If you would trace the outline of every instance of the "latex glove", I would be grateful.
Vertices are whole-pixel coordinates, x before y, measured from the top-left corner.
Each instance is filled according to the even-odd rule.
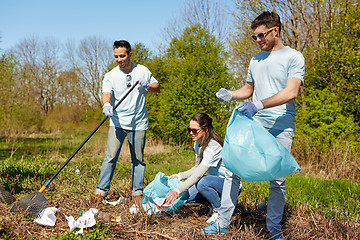
[[[216,93],[216,96],[219,100],[221,102],[225,102],[230,101],[233,97],[233,95],[231,91],[230,91],[226,89],[222,88]]]
[[[236,109],[244,115],[250,118],[254,116],[257,112],[263,109],[264,109],[264,105],[263,105],[262,101],[257,101],[255,102],[245,102],[240,104]]]
[[[146,90],[148,90],[150,88],[150,84],[147,80],[143,79],[141,80],[139,80],[139,85],[145,89]]]
[[[112,117],[113,115],[113,108],[109,102],[106,102],[103,106],[103,114],[108,117]]]
[[[176,191],[175,189],[170,191],[166,194],[165,199],[166,199],[165,204],[170,205],[179,197],[179,195],[178,191]]]

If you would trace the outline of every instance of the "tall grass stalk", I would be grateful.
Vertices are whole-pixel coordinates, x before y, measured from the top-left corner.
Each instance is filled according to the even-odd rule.
[[[352,142],[335,142],[325,150],[314,143],[306,141],[305,139],[295,138],[292,149],[292,153],[302,169],[302,173],[307,175],[316,176],[328,179],[343,178],[360,181],[360,144]]]

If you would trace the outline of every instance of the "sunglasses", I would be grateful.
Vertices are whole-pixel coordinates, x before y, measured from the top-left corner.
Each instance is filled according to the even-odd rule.
[[[202,129],[203,128],[199,129],[193,129],[189,127],[187,127],[187,131],[190,133],[191,133],[196,136],[198,135],[198,134]]]
[[[254,38],[252,39],[256,41],[259,37],[259,39],[264,39],[266,35],[266,33],[270,32],[276,27],[273,27],[269,29],[256,35],[251,35],[252,38]]]
[[[129,87],[131,86],[132,80],[131,82],[132,78],[131,75],[127,74],[129,75],[126,75],[126,86]]]

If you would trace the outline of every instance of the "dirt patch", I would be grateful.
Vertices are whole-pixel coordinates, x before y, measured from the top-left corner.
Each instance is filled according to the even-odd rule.
[[[228,234],[205,236],[198,231],[205,226],[208,218],[209,207],[199,204],[185,204],[179,207],[176,212],[169,212],[150,215],[143,212],[131,214],[129,210],[133,203],[128,191],[125,202],[114,206],[102,203],[100,199],[92,195],[84,196],[74,196],[62,194],[51,197],[49,206],[53,206],[62,209],[56,213],[57,219],[55,227],[47,227],[39,225],[32,220],[19,214],[13,214],[9,212],[10,206],[0,203],[0,238],[6,236],[12,239],[25,239],[30,237],[42,239],[66,234],[70,230],[64,215],[73,216],[76,220],[79,216],[79,212],[85,212],[91,208],[95,208],[106,214],[109,218],[97,219],[102,225],[109,226],[108,235],[102,239],[210,239],[267,239],[265,211],[254,206],[239,203],[236,208]],[[291,209],[288,205],[285,210],[283,222],[285,236],[289,239],[360,239],[360,229],[358,220],[350,223],[349,219],[327,218],[320,214],[303,207]],[[121,196],[110,192],[109,200],[116,200]],[[121,218],[120,223],[110,220],[116,217]]]

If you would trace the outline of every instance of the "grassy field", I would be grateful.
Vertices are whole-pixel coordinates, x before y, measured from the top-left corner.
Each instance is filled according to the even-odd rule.
[[[122,221],[121,225],[106,221],[90,229],[84,234],[75,235],[68,227],[61,213],[56,214],[59,220],[54,227],[44,227],[23,216],[8,214],[9,206],[0,203],[0,237],[4,239],[196,239],[204,239],[198,230],[206,225],[208,207],[196,204],[185,204],[174,213],[162,213],[149,216],[143,213],[132,215],[128,211],[132,204],[130,190],[131,167],[128,146],[124,144],[109,194],[109,200],[115,200],[120,196],[126,197],[127,201],[123,204],[115,206],[100,204],[93,195],[106,149],[107,128],[103,127],[97,132],[55,179],[44,193],[51,206],[63,209],[62,214],[75,215],[92,207],[96,207],[114,216],[121,216]],[[344,179],[319,178],[312,172],[304,171],[287,176],[286,207],[283,222],[285,236],[289,239],[356,239],[360,237],[360,183]],[[0,181],[18,199],[40,189],[87,136],[87,131],[52,134],[36,134],[12,138],[0,137]],[[247,182],[243,181],[243,190],[238,199],[238,203],[229,232],[225,235],[208,237],[211,239],[261,239],[266,238],[264,210],[257,208],[257,204],[267,200],[268,182]],[[162,172],[166,175],[186,170],[194,164],[194,153],[182,147],[172,147],[148,138],[145,150],[145,161],[147,165],[145,176],[145,184],[150,183],[158,172]],[[76,168],[80,170],[80,174],[75,173]]]

